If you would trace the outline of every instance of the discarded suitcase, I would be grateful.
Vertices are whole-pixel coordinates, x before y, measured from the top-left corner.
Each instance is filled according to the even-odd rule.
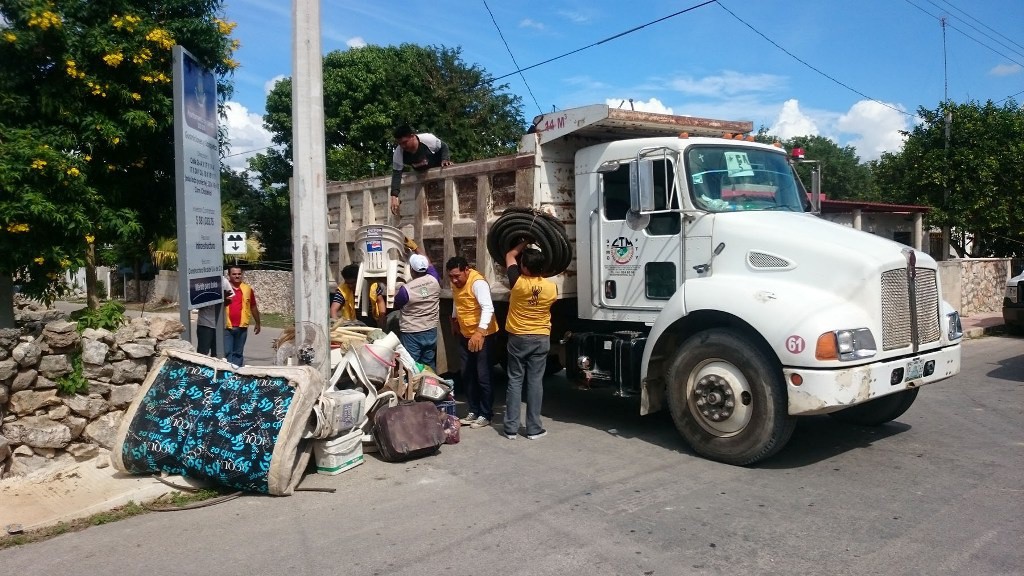
[[[387,462],[398,462],[433,454],[445,442],[446,436],[443,426],[444,415],[439,412],[434,404],[429,402],[401,403],[396,406],[382,406],[375,413],[373,419],[374,430],[373,436],[381,457]]]

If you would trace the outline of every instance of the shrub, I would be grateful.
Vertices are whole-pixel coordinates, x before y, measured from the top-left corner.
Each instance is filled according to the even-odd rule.
[[[117,301],[111,300],[106,302],[94,310],[87,308],[73,314],[72,318],[77,320],[79,332],[83,332],[86,328],[115,330],[127,322],[125,315],[125,306]]]
[[[56,383],[59,393],[66,395],[73,395],[80,392],[86,392],[88,389],[88,382],[83,374],[83,370],[81,354],[79,353],[73,356],[72,361],[72,372],[57,379]]]

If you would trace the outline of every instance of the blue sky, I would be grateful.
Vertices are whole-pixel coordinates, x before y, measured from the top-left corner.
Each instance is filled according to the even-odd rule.
[[[504,78],[508,92],[521,96],[525,119],[553,110],[604,102],[640,110],[755,122],[783,138],[806,134],[824,135],[844,146],[853,145],[863,161],[900,148],[899,130],[912,128],[917,107],[935,108],[946,94],[954,101],[1024,99],[1024,0],[807,0],[802,2],[771,0],[719,0],[527,71]],[[634,2],[595,0],[432,0],[321,0],[322,47],[325,52],[362,46],[409,43],[461,47],[463,60],[499,77],[517,71],[511,56],[523,69],[703,3],[699,0]],[[248,152],[269,146],[269,135],[261,126],[267,92],[275,80],[291,74],[292,47],[291,2],[284,0],[227,0],[227,18],[238,23],[234,34],[241,42],[228,122],[232,145],[229,166],[243,166]],[[939,17],[946,17],[944,66],[944,42]],[[491,12],[512,54],[507,50],[492,19]]]

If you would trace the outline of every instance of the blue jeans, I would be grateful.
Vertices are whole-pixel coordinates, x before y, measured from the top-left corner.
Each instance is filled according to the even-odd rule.
[[[227,361],[235,365],[240,366],[244,365],[244,358],[243,354],[248,332],[248,327],[237,327],[235,328],[225,328],[224,333],[224,341],[225,357]]]
[[[433,328],[425,331],[410,333],[403,333],[399,336],[401,344],[409,353],[416,362],[429,366],[431,370],[436,372],[436,360],[437,328]]]
[[[496,337],[496,333],[485,337],[482,349],[477,352],[470,352],[468,348],[468,339],[459,335],[460,375],[461,384],[465,387],[470,412],[489,420],[493,419],[493,390],[491,384],[492,350]]]
[[[550,335],[523,335],[509,334],[507,348],[508,382],[503,430],[505,434],[514,435],[518,433],[520,420],[520,408],[522,397],[522,388],[525,380],[526,392],[526,435],[539,434],[543,429],[541,421],[541,407],[543,395],[543,380],[548,353],[550,349]]]

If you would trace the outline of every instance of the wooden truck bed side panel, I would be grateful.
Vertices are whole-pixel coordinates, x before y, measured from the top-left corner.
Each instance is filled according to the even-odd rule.
[[[482,273],[491,285],[495,298],[501,300],[507,297],[507,283],[501,262],[494,263],[486,250],[486,232],[504,209],[512,205],[537,207],[562,219],[570,233],[570,242],[574,242],[574,221],[564,219],[574,214],[572,187],[572,160],[548,164],[540,162],[536,154],[527,153],[459,164],[441,169],[432,169],[423,174],[406,172],[403,180],[400,216],[391,215],[389,208],[390,176],[347,182],[328,182],[327,189],[330,269],[336,280],[340,274],[340,268],[357,260],[354,244],[355,230],[366,224],[384,224],[398,227],[421,243],[433,263],[440,271],[449,258],[461,254]],[[575,292],[575,269],[554,279],[562,296]],[[442,270],[442,286],[449,289],[446,276]]]

